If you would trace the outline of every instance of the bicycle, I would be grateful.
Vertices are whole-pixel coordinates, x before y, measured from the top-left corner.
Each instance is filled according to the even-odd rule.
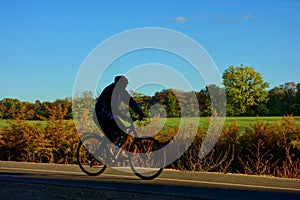
[[[90,133],[83,137],[78,146],[77,151],[77,159],[80,169],[86,174],[90,176],[97,176],[103,173],[107,166],[112,166],[116,164],[121,153],[121,151],[125,151],[124,149],[126,142],[131,134],[133,134],[133,140],[130,145],[128,153],[128,157],[131,171],[138,177],[145,180],[150,180],[155,178],[160,175],[163,170],[166,160],[165,154],[161,147],[160,143],[156,139],[152,137],[143,138],[139,138],[133,122],[132,120],[126,134],[121,135],[118,140],[117,145],[113,145],[105,138],[95,133]]]

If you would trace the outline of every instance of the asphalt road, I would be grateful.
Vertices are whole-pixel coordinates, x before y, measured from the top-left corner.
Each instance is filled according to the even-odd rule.
[[[91,177],[87,176],[81,172],[78,166],[74,165],[39,164],[31,163],[4,162],[0,161],[0,197],[5,197],[5,199],[14,199],[20,197],[24,199],[56,199],[80,199],[84,198],[95,199],[164,199],[265,199],[300,199],[300,180],[269,177],[239,175],[214,173],[192,172],[182,172],[170,170],[164,170],[162,174],[154,180],[149,181],[141,180],[132,174],[121,172],[117,170],[109,168],[102,174],[96,177]]]

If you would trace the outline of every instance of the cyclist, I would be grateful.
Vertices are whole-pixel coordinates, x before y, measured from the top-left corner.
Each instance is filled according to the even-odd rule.
[[[95,122],[98,126],[103,131],[106,136],[111,142],[115,144],[117,140],[124,132],[126,128],[121,121],[120,118],[126,121],[132,120],[129,113],[124,113],[120,108],[120,103],[122,102],[129,106],[139,117],[137,119],[142,120],[145,116],[139,108],[137,104],[134,100],[126,90],[126,86],[128,85],[128,79],[124,76],[116,76],[113,83],[107,86],[102,92],[98,98],[96,102],[94,111],[93,116]]]

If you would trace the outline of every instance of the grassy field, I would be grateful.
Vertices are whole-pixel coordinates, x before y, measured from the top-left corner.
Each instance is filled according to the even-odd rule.
[[[264,124],[265,123],[269,123],[270,124],[275,123],[282,119],[282,117],[239,117],[226,117],[225,120],[225,125],[229,125],[234,123],[237,122],[237,123],[241,129],[245,128],[257,123],[258,120],[262,120]],[[166,124],[168,126],[175,126],[180,124],[179,118],[168,118]],[[201,117],[199,120],[199,126],[203,127],[207,127],[209,123],[210,119],[210,117]],[[296,121],[297,124],[300,125],[300,117],[295,117]]]
[[[282,117],[249,117],[226,117],[225,122],[225,124],[232,124],[236,121],[241,128],[245,128],[257,123],[258,120],[262,120],[265,123],[275,123],[282,119]]]
[[[0,128],[7,126],[7,124],[6,120],[0,120]]]
[[[46,127],[47,123],[47,121],[40,121],[28,120],[27,123],[28,121],[29,125],[38,124],[43,125],[41,126]],[[0,120],[0,129],[4,127],[9,126],[8,120]]]
[[[282,117],[234,117],[226,117],[225,121],[225,125],[229,125],[235,123],[235,121],[236,121],[241,129],[241,130],[254,124],[257,123],[257,120],[261,120],[265,123],[275,123],[279,121]],[[172,126],[173,127],[180,125],[180,118],[168,118],[166,122],[166,126],[168,127]],[[199,120],[199,126],[202,127],[207,128],[210,120],[210,117],[201,117]],[[47,122],[45,121],[28,121],[29,124],[40,123],[42,126],[46,126]],[[8,126],[7,120],[0,120],[0,129],[3,127]],[[300,117],[295,117],[297,125],[300,126]]]

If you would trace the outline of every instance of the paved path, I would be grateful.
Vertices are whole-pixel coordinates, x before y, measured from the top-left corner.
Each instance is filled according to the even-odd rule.
[[[154,180],[148,181],[141,180],[133,175],[109,168],[102,174],[96,177],[91,177],[84,175],[76,165],[66,165],[44,164],[27,163],[5,162],[0,161],[0,196],[13,199],[17,198],[30,199],[34,197],[37,199],[63,199],[67,198],[72,199],[80,199],[84,198],[97,199],[141,199],[145,200],[150,199],[246,199],[300,199],[300,180],[278,178],[214,173],[186,172],[181,172],[170,170],[165,170],[159,177]]]

